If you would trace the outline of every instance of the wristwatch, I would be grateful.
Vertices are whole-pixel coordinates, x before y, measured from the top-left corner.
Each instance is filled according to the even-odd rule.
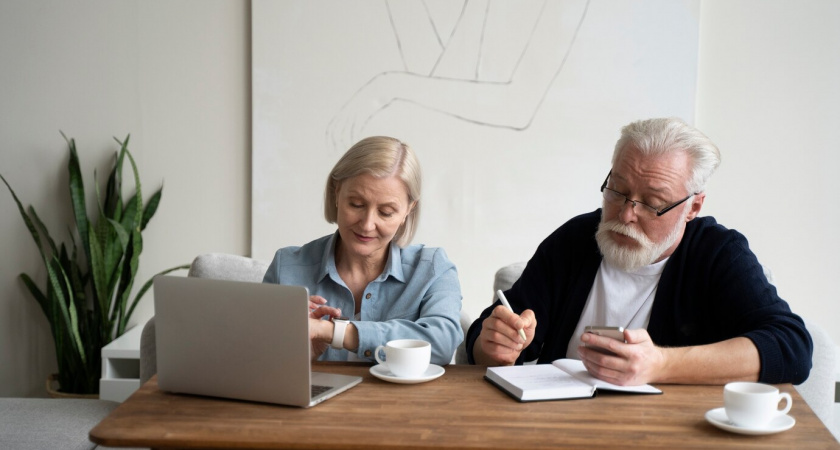
[[[343,345],[346,328],[349,323],[349,317],[334,317],[330,320],[334,323],[334,330],[331,345],[332,348],[337,349],[342,349],[345,347]]]

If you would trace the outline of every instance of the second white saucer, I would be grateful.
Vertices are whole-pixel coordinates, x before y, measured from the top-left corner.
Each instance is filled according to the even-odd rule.
[[[381,365],[378,364],[370,368],[370,373],[380,379],[391,382],[401,384],[415,384],[430,381],[439,377],[445,373],[445,369],[442,367],[434,364],[430,364],[426,371],[422,375],[415,377],[399,377],[393,374]]]
[[[795,419],[787,414],[778,416],[772,419],[768,425],[754,428],[737,426],[731,422],[725,412],[725,408],[721,407],[707,411],[705,415],[706,420],[715,426],[724,430],[736,433],[750,435],[761,435],[777,433],[792,428],[795,424]]]

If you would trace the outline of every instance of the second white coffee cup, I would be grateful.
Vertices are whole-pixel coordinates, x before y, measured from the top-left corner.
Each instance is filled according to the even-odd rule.
[[[788,413],[792,405],[792,399],[789,393],[785,392],[780,393],[778,389],[770,385],[752,382],[733,382],[725,385],[724,390],[724,401],[725,411],[730,420],[736,425],[741,427],[756,428],[766,427],[774,417]],[[782,399],[787,400],[784,408],[780,410],[779,405]]]
[[[375,350],[374,355],[377,362],[390,371],[394,376],[407,378],[417,377],[425,373],[430,363],[431,351],[431,347],[430,343],[422,340],[410,339],[388,341],[385,346],[380,345]],[[385,357],[383,360],[380,356],[380,352],[384,353]]]

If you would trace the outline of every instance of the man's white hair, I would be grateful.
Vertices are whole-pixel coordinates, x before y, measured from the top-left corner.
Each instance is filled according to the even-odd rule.
[[[616,143],[612,160],[613,168],[621,154],[628,148],[635,148],[645,156],[662,155],[677,151],[684,151],[689,157],[691,161],[691,177],[686,183],[686,188],[690,194],[703,192],[709,179],[721,162],[720,152],[716,145],[706,136],[701,132],[678,118],[671,118],[656,118],[637,121],[624,126],[621,131],[621,136]]]

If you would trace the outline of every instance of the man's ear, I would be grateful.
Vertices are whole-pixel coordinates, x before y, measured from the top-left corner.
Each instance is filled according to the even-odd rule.
[[[691,200],[691,208],[689,212],[686,217],[686,222],[693,220],[700,212],[705,199],[705,192],[701,192],[693,196]]]

